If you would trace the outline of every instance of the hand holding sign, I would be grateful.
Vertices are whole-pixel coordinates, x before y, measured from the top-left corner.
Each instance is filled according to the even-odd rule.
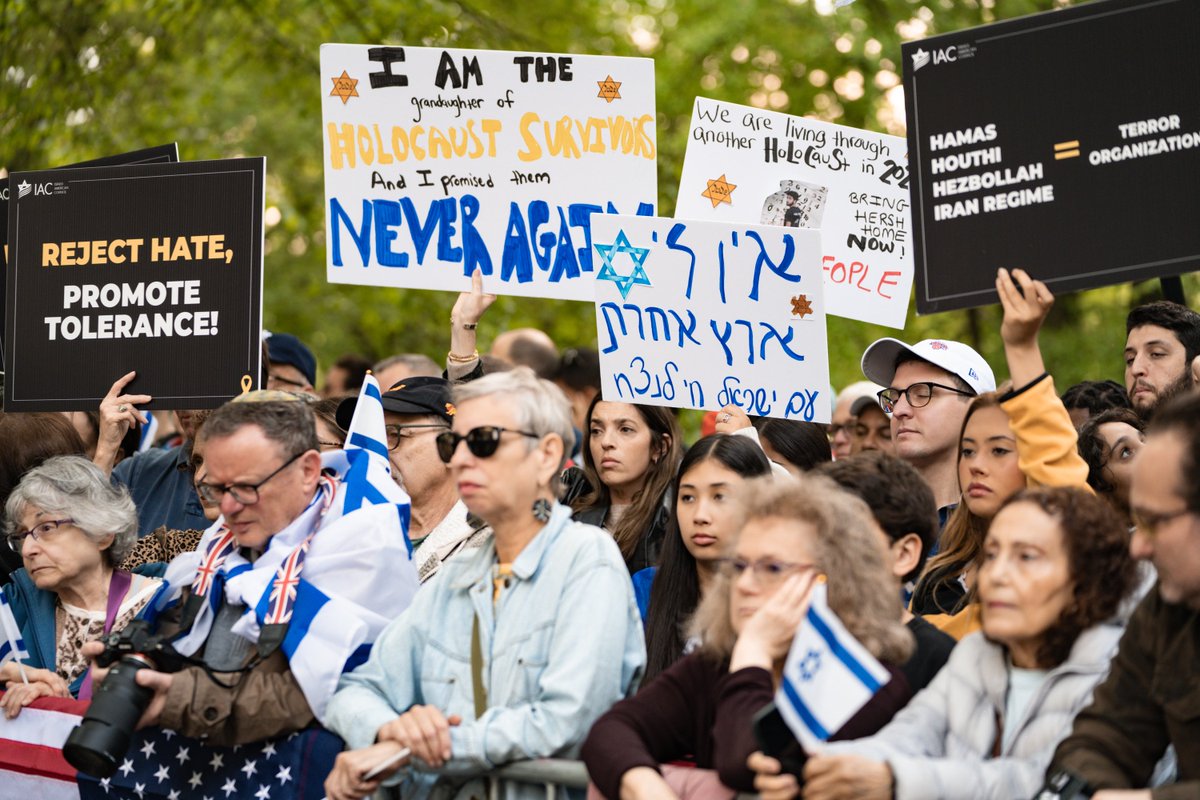
[[[146,424],[148,420],[145,415],[136,408],[135,404],[149,403],[152,399],[151,395],[135,394],[125,394],[124,389],[136,376],[136,372],[131,371],[115,381],[99,405],[99,431],[94,463],[107,473],[112,469],[117,452],[126,433],[134,424]]]
[[[1045,370],[1037,341],[1037,334],[1054,303],[1054,296],[1043,282],[1034,280],[1022,270],[1016,269],[1011,273],[1001,268],[997,273],[996,286],[1004,311],[1001,333],[1003,339],[1010,372],[1015,388],[1020,389],[1043,374]]]

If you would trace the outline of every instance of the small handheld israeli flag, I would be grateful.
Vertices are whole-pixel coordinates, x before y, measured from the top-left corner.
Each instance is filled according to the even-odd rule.
[[[364,379],[347,434],[345,449],[361,449],[374,453],[382,458],[382,465],[390,475],[390,463],[388,459],[387,436],[385,425],[381,390],[376,378],[368,372]]]
[[[775,702],[784,720],[807,752],[814,752],[858,712],[892,677],[887,669],[864,648],[845,628],[828,606],[825,584],[819,583],[814,587],[808,612],[792,642]]]
[[[0,591],[0,625],[4,638],[0,643],[0,665],[13,660],[20,662],[29,659],[30,655],[26,648],[13,612],[3,591]]]

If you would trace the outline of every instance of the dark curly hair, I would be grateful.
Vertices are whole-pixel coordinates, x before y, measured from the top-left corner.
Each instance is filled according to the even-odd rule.
[[[1136,565],[1129,552],[1129,532],[1104,501],[1079,488],[1043,487],[1023,490],[1004,503],[1001,510],[1018,503],[1031,503],[1056,521],[1062,534],[1069,562],[1069,573],[1074,583],[1072,599],[1059,618],[1045,633],[1037,654],[1039,668],[1051,669],[1065,662],[1079,635],[1089,628],[1113,617],[1136,582]]]
[[[1088,380],[1070,386],[1061,396],[1062,403],[1068,410],[1077,409],[1087,410],[1090,418],[1109,409],[1132,407],[1125,387],[1113,380],[1093,381]]]
[[[1098,431],[1101,426],[1108,423],[1126,423],[1140,432],[1145,433],[1145,421],[1129,408],[1111,408],[1092,417],[1079,428],[1077,449],[1079,454],[1088,466],[1087,484],[1100,495],[1111,495],[1116,488],[1108,477],[1104,474],[1109,453],[1107,444]]]

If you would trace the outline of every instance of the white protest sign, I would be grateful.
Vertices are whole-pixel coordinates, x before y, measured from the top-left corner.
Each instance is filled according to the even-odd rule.
[[[651,59],[429,48],[324,44],[321,60],[328,280],[332,282],[459,291],[470,289],[469,276],[477,266],[483,272],[485,291],[500,294],[592,300],[593,267],[590,224],[603,213],[653,214],[657,190],[654,73]]]
[[[828,314],[895,327],[904,328],[914,272],[910,235],[911,226],[906,139],[729,103],[696,98],[676,207],[676,218],[747,222],[821,229],[824,247],[817,264],[824,271]]]
[[[597,274],[594,282],[603,397],[613,401],[715,410],[733,402],[751,414],[826,423],[831,417],[824,288],[819,263],[821,248],[819,231],[768,226],[605,215],[593,220],[593,242]]]

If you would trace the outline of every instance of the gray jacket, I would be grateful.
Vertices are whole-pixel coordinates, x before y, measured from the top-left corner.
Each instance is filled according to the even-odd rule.
[[[1074,716],[1091,701],[1093,689],[1105,677],[1123,629],[1110,625],[1098,625],[1081,633],[1065,662],[1051,671],[1020,720],[1002,721],[1008,687],[1007,651],[979,633],[966,637],[955,647],[945,667],[885,728],[870,738],[828,744],[827,753],[852,753],[888,763],[894,775],[896,800],[1026,800],[1038,790],[1056,745],[1069,734]],[[1004,726],[1016,725],[1016,733],[997,758],[991,757]]]

